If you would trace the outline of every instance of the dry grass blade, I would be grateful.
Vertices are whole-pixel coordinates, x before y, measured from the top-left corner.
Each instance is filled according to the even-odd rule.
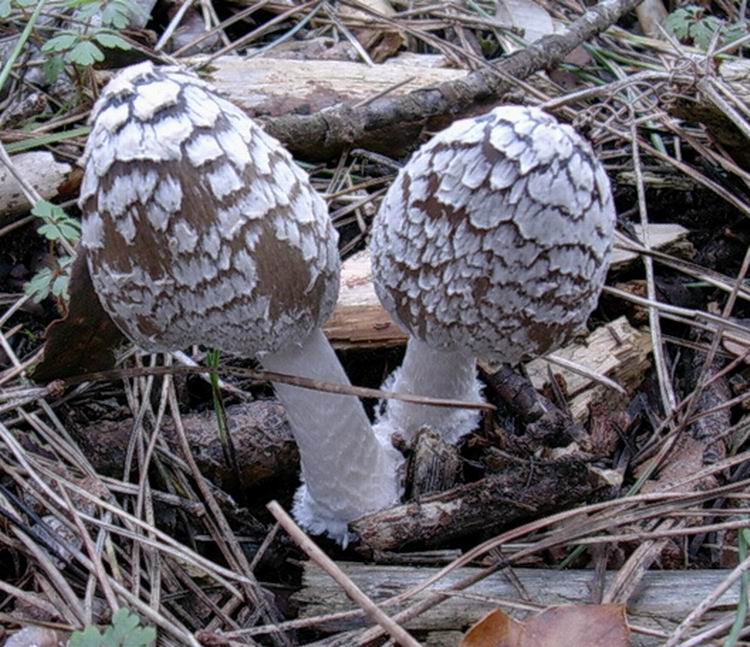
[[[388,616],[364,594],[308,536],[300,529],[283,509],[273,500],[267,507],[279,523],[290,535],[305,553],[325,570],[367,614],[376,622],[399,644],[408,647],[419,647],[420,643],[413,638],[410,634]]]

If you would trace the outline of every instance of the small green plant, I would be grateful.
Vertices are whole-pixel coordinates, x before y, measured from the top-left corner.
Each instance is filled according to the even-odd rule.
[[[75,220],[71,218],[58,206],[43,200],[37,203],[32,210],[32,214],[42,219],[44,223],[38,228],[38,232],[53,243],[65,242],[69,248],[73,248],[80,238],[81,233],[80,224]],[[40,302],[51,294],[59,300],[65,302],[68,298],[68,287],[73,258],[69,254],[57,258],[56,267],[46,267],[39,271],[29,282],[26,286],[26,293],[32,297],[35,302]]]
[[[707,50],[717,31],[719,32],[719,45],[722,46],[739,39],[748,33],[747,25],[743,23],[728,24],[714,16],[707,15],[703,7],[690,5],[679,8],[666,17],[665,28],[682,42],[691,42],[700,49]]]
[[[35,4],[36,0],[0,0],[0,18],[7,18],[11,13],[13,5],[23,9],[27,8]]]
[[[135,10],[129,0],[68,0],[65,4],[66,8],[76,10],[76,20],[88,22],[88,26],[83,31],[65,30],[60,32],[45,43],[41,50],[50,56],[44,63],[45,74],[50,82],[54,82],[62,71],[66,63],[82,67],[88,67],[105,59],[102,48],[127,50],[131,49],[131,45],[116,32],[127,27]],[[100,26],[91,26],[91,22],[96,16],[100,21]]]
[[[148,647],[156,641],[156,630],[152,627],[142,627],[138,617],[125,608],[120,608],[113,615],[111,624],[102,633],[93,625],[86,627],[84,631],[72,633],[67,647]]]

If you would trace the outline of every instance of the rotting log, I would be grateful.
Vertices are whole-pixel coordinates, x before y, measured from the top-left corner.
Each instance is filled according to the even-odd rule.
[[[523,612],[501,603],[511,601],[541,606],[591,603],[596,575],[594,570],[568,570],[519,568],[512,571],[530,597],[527,601],[522,599],[512,579],[500,572],[487,577],[466,590],[471,599],[456,594],[404,624],[410,632],[431,632],[422,642],[426,645],[450,644],[439,639],[439,635],[462,631],[498,606],[511,615],[522,618]],[[637,591],[627,602],[628,623],[666,633],[703,601],[708,594],[725,579],[729,571],[705,570],[651,571],[646,573]],[[338,566],[376,603],[393,596],[435,575],[440,570],[433,567],[380,566],[339,561]],[[303,588],[292,597],[299,608],[301,617],[307,618],[335,613],[356,608],[341,589],[313,562],[304,562]],[[409,603],[419,602],[435,591],[452,589],[460,580],[479,572],[479,568],[467,567],[447,575],[432,586],[410,598]],[[341,632],[367,626],[366,621],[360,618],[345,618],[319,625],[319,630],[328,633]],[[735,583],[718,601],[717,606],[733,608],[739,600],[739,584]],[[647,637],[633,632],[633,645],[656,645],[664,642],[654,637]],[[386,606],[384,610],[391,616],[403,607]],[[611,582],[616,573],[606,572],[605,583]]]
[[[275,401],[255,401],[228,407],[226,411],[228,428],[235,450],[243,489],[258,488],[271,481],[277,484],[286,480],[292,484],[296,483],[299,466],[299,456],[282,405]],[[98,472],[121,477],[129,440],[132,433],[133,418],[116,421],[102,420],[73,432],[84,453]],[[202,474],[222,488],[233,489],[234,477],[231,467],[226,463],[217,428],[216,417],[212,410],[203,413],[182,415],[182,420],[189,443]],[[172,420],[166,417],[160,433],[169,447],[176,450],[178,443]]]
[[[525,518],[540,516],[551,511],[557,511],[585,499],[612,485],[600,471],[590,468],[582,457],[567,457],[555,461],[537,462],[519,459],[510,462],[504,471],[458,487],[395,507],[368,515],[349,525],[359,535],[361,552],[398,550],[406,546],[418,545],[427,547],[440,546],[468,535],[479,533],[486,536],[509,524]]]

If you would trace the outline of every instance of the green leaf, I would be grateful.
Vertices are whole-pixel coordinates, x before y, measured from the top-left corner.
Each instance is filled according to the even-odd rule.
[[[20,7],[23,8],[27,8],[32,6],[36,4],[37,0],[16,0],[16,4]]]
[[[103,26],[110,26],[119,29],[124,29],[128,27],[132,13],[130,6],[126,3],[115,0],[109,0],[106,4],[101,14]]]
[[[80,35],[68,32],[65,32],[54,37],[47,41],[42,47],[42,51],[46,53],[55,52],[60,52],[68,50],[80,39]]]
[[[68,296],[67,291],[70,275],[64,274],[55,278],[52,283],[51,290],[53,296],[67,300]]]
[[[97,15],[100,11],[101,7],[99,2],[95,2],[91,3],[84,3],[76,10],[75,14],[75,18],[78,20],[84,21],[89,19]]]
[[[122,644],[122,647],[146,647],[153,644],[156,639],[156,630],[152,627],[138,627],[125,637],[125,639]]]
[[[690,23],[691,25],[690,15],[686,9],[681,8],[668,15],[664,24],[666,29],[679,39],[683,40],[688,38]]]
[[[723,44],[728,44],[740,39],[748,34],[747,24],[743,23],[736,23],[728,27],[727,27],[722,30]]]
[[[45,200],[39,200],[34,206],[30,212],[34,215],[46,219],[59,217],[60,213],[64,214],[64,211],[59,207]]]
[[[25,287],[25,293],[31,297],[35,303],[40,303],[49,295],[52,278],[52,272],[49,268],[45,268],[36,273]]]
[[[121,608],[113,615],[111,626],[107,628],[104,634],[104,640],[109,645],[121,645],[127,636],[137,628],[139,624],[139,619],[135,614],[131,614],[127,608]]]
[[[61,237],[62,237],[71,242],[77,242],[80,237],[80,231],[71,223],[61,223],[58,227]]]
[[[103,31],[94,35],[94,39],[103,47],[112,49],[113,48],[118,48],[124,50],[130,50],[132,47],[128,42],[121,37],[113,33]]]
[[[10,15],[11,11],[11,5],[10,0],[0,0],[0,18],[6,18]]]
[[[44,73],[47,80],[50,84],[54,84],[58,79],[64,68],[64,62],[63,57],[59,55],[49,57],[45,62],[44,60],[43,69]]]
[[[60,232],[57,226],[53,224],[46,224],[38,228],[37,232],[49,240],[58,240],[61,236]]]
[[[690,30],[690,34],[693,38],[694,44],[704,50],[707,50],[717,30],[720,26],[720,21],[714,17],[710,16],[701,20],[693,25]]]
[[[66,54],[65,59],[68,62],[74,63],[81,66],[87,67],[92,65],[96,62],[100,62],[104,60],[104,55],[96,45],[89,41],[80,41],[75,47]]]
[[[68,647],[101,647],[102,643],[102,637],[97,628],[90,624],[83,632],[74,632],[71,636],[68,643]]]

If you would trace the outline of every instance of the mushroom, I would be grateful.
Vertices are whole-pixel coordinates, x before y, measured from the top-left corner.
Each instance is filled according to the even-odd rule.
[[[81,189],[82,239],[91,278],[101,304],[124,334],[147,351],[171,351],[199,343],[237,356],[256,357],[267,370],[346,385],[350,382],[319,326],[330,316],[338,293],[339,261],[337,238],[324,202],[281,144],[203,81],[174,67],[158,67],[145,63],[125,69],[108,83],[92,112],[93,125],[84,156],[85,170]],[[276,383],[275,390],[287,412],[301,455],[303,485],[296,494],[293,512],[300,523],[313,533],[326,533],[343,543],[347,542],[347,522],[398,501],[400,453],[377,439],[359,399]]]
[[[589,144],[569,126],[561,124],[538,108],[505,105],[479,117],[456,121],[416,152],[391,186],[374,221],[371,245],[373,278],[377,295],[394,320],[410,332],[405,359],[383,388],[413,394],[469,401],[481,400],[481,388],[476,377],[476,356],[512,364],[551,351],[572,337],[594,309],[605,280],[613,236],[615,214],[608,178]],[[449,442],[455,442],[478,425],[478,412],[431,407],[391,400],[381,419],[385,431],[398,431],[409,440],[422,425],[430,426]]]

